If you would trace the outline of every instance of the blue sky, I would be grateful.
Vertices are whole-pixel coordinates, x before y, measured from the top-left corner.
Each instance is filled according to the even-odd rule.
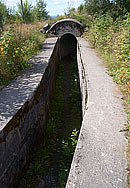
[[[64,13],[64,9],[65,11],[68,6],[68,2],[70,6],[73,7],[77,8],[81,3],[83,3],[84,0],[45,0],[47,4],[47,10],[48,10],[50,15],[53,16],[55,16],[59,14],[59,15],[63,15]],[[3,0],[4,3],[9,7],[16,7],[17,3],[21,1],[19,0]],[[28,0],[33,6],[36,2],[36,0]]]

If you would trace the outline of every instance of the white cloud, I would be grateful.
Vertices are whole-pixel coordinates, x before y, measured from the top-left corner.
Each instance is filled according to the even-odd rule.
[[[9,7],[16,7],[18,3],[22,3],[21,2],[20,0],[4,0],[3,2]],[[35,4],[36,0],[27,0],[30,2],[28,3]],[[24,2],[25,0],[22,1]]]
[[[56,5],[60,4],[60,1],[55,0],[53,1],[54,5]]]
[[[9,7],[11,7],[16,6],[19,1],[20,0],[12,0],[14,1],[10,0],[5,0],[4,3]]]
[[[53,0],[54,5],[55,4],[68,3],[78,2],[80,0]]]

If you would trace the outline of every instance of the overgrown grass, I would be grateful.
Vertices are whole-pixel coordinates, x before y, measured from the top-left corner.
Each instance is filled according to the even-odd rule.
[[[17,23],[6,27],[0,38],[0,87],[7,84],[29,65],[28,60],[33,56],[37,54],[41,48],[43,43],[45,39],[45,35],[41,34],[38,30],[45,24],[40,22],[36,24],[25,24]]]

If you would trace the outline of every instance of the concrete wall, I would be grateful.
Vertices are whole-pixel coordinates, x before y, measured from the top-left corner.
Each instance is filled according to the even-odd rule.
[[[57,67],[59,59],[59,43],[55,39],[53,44],[53,40],[49,42],[47,47],[42,50],[41,54],[45,54],[45,50],[49,51],[49,45],[53,47],[51,51],[49,52],[48,57],[51,57],[45,62],[46,64],[44,71],[44,75],[43,72],[41,78],[38,82],[36,88],[32,91],[30,96],[18,110],[12,117],[10,120],[3,128],[0,132],[0,188],[8,188],[15,187],[22,171],[25,166],[30,158],[32,153],[35,149],[44,135],[44,131],[45,129],[48,112],[50,100],[52,96],[55,87],[55,83],[57,71]],[[5,96],[11,100],[11,97],[13,94],[10,97],[9,93],[4,90],[3,96]],[[33,64],[37,61],[38,57],[34,57],[31,61],[34,61]],[[13,104],[17,101],[17,96],[15,96],[15,100],[12,104],[12,108],[14,108]],[[7,91],[11,91],[13,89],[10,85]],[[30,82],[26,87],[27,87],[25,92],[27,92],[27,88],[30,86]],[[20,77],[21,83],[22,83],[24,78]],[[36,77],[37,75],[35,74],[30,76]],[[17,83],[17,80],[13,81]],[[21,92],[21,98],[23,97]],[[0,102],[2,105],[2,100]],[[1,94],[3,91],[0,91]],[[24,89],[23,94],[24,96]],[[19,91],[20,93],[20,88]]]
[[[82,106],[82,116],[84,116],[87,106],[88,93],[86,92],[88,91],[87,86],[87,74],[84,63],[83,64],[83,59],[81,55],[80,45],[78,41],[78,37],[77,39],[77,59],[78,67],[80,82],[80,90],[81,94]]]

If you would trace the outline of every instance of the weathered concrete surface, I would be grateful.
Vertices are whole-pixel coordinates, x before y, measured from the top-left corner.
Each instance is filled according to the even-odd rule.
[[[82,95],[86,95],[85,85],[83,83],[86,77],[87,82],[88,98],[87,103],[83,102],[83,110],[84,114],[83,121],[76,150],[74,156],[69,176],[66,187],[67,188],[126,188],[127,170],[126,172],[127,165],[125,157],[125,148],[127,144],[124,135],[120,131],[123,127],[125,118],[127,118],[122,106],[121,95],[117,86],[112,80],[110,76],[106,74],[106,70],[103,66],[101,61],[96,55],[94,51],[84,39],[78,38],[78,43],[80,51],[78,53],[78,58],[80,57],[82,62],[79,66],[83,71],[79,71],[80,75],[80,80]]]
[[[69,19],[63,19],[58,21],[50,27],[51,28],[47,31],[47,35],[48,34],[51,36],[56,36],[60,37],[65,34],[67,33],[71,33],[72,34],[76,37],[81,36],[81,33],[82,35],[84,29],[84,25],[77,21],[78,20],[67,18]]]
[[[30,65],[31,63],[32,67],[20,76],[10,84],[6,87],[1,90],[0,93],[0,129],[1,131],[4,127],[9,121],[23,105],[27,100],[27,99],[31,98],[34,93],[35,90],[39,84],[46,69],[51,56],[54,49],[55,44],[57,40],[57,38],[50,38],[52,39],[47,39],[44,44],[42,52],[40,53],[32,59],[30,61]]]
[[[42,51],[36,56],[30,60],[32,67],[20,76],[10,84],[6,87],[0,91],[0,188],[10,188],[16,186],[20,175],[23,169],[27,163],[32,153],[37,146],[43,137],[45,130],[46,126],[46,122],[48,113],[50,100],[52,96],[55,86],[56,77],[59,58],[59,48],[57,38],[46,39]]]

